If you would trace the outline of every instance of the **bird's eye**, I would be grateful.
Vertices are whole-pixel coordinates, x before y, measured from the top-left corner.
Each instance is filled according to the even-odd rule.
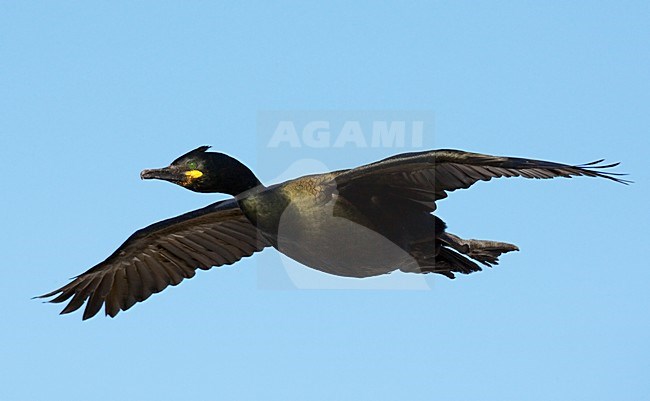
[[[187,163],[187,166],[191,169],[193,170],[197,168],[197,163],[193,161],[191,161]]]

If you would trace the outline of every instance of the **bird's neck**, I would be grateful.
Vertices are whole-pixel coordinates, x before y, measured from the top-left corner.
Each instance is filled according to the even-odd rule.
[[[229,195],[236,196],[257,187],[261,187],[262,185],[261,183],[253,173],[249,171],[250,175],[249,176],[243,175],[239,175],[239,181],[233,183],[230,189]]]
[[[225,194],[226,193],[233,196],[236,196],[253,188],[263,186],[259,180],[251,170],[243,164],[235,159],[231,159],[227,171],[228,176],[225,180],[227,182]]]

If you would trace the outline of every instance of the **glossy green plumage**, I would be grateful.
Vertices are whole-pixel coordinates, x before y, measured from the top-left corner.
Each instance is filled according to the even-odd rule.
[[[234,199],[215,203],[204,208],[154,224],[136,232],[110,256],[66,285],[40,297],[54,297],[50,302],[69,302],[62,313],[70,313],[86,303],[83,319],[94,316],[104,304],[106,314],[111,317],[171,285],[175,285],[194,275],[195,270],[230,264],[270,246],[309,267],[335,275],[362,278],[400,270],[413,273],[437,273],[453,278],[455,273],[467,274],[498,263],[499,255],[518,249],[514,245],[497,241],[465,240],[445,231],[446,224],[433,215],[437,201],[446,197],[450,191],[468,187],[478,181],[501,177],[547,178],[580,176],[599,177],[627,184],[614,173],[600,171],[618,164],[598,165],[603,160],[578,166],[528,159],[492,156],[453,150],[443,150],[402,154],[358,168],[302,177],[269,187],[262,185],[252,171],[232,157],[219,153],[208,152],[208,147],[200,147],[179,157],[169,167],[142,171],[142,179],[163,179],[197,192],[218,192],[233,195]]]

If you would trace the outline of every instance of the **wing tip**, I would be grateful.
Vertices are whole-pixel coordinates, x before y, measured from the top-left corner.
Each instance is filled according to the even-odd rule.
[[[62,287],[58,289],[42,295],[38,295],[31,298],[32,300],[35,299],[43,299],[52,297],[57,295],[62,292],[63,292],[64,287]],[[46,300],[48,301],[44,301],[44,303],[51,302],[53,302],[50,300]]]
[[[602,170],[618,167],[622,162],[617,162],[605,164],[602,164],[606,159],[599,159],[591,162],[573,166],[571,166],[591,176],[609,179],[610,180],[625,185],[629,185],[635,182],[634,181],[621,178],[620,177],[628,176],[628,173],[623,173],[604,171]]]

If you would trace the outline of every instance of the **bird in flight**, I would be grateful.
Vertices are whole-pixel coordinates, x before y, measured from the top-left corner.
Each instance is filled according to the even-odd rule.
[[[106,315],[113,317],[152,295],[195,275],[196,269],[207,270],[214,266],[228,265],[271,246],[306,266],[334,275],[359,278],[375,276],[398,270],[411,273],[435,273],[454,278],[456,273],[467,274],[481,270],[481,266],[496,265],[501,254],[519,249],[515,245],[496,241],[464,239],[446,231],[446,224],[433,214],[437,202],[454,190],[467,188],[477,182],[499,177],[547,178],[581,176],[605,178],[620,183],[630,182],[618,177],[622,174],[605,171],[619,164],[602,164],[603,159],[582,165],[570,165],[538,160],[487,155],[455,150],[438,150],[400,154],[356,168],[305,176],[268,187],[263,185],[251,170],[237,160],[223,153],[209,152],[209,146],[202,146],[179,157],[166,168],[142,170],[140,178],[165,180],[196,192],[228,194],[234,197],[151,225],[135,232],[110,256],[60,288],[39,297],[54,303],[68,302],[61,314],[73,312],[85,304],[83,319],[94,317],[104,305]]]

